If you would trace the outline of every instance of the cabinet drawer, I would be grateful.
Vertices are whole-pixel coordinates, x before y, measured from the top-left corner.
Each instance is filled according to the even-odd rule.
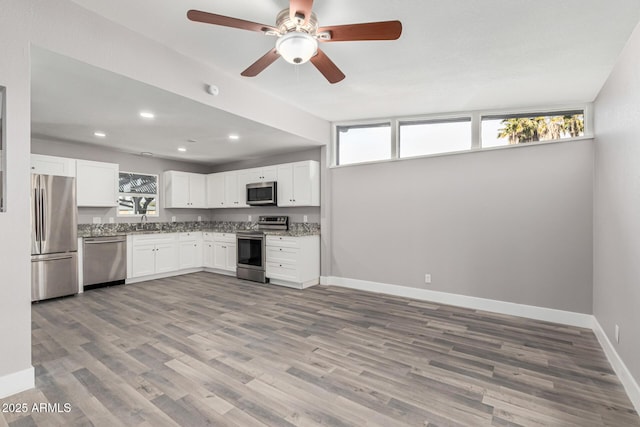
[[[294,264],[283,263],[273,262],[266,262],[266,277],[290,281],[297,281],[299,274],[298,270]]]
[[[286,247],[297,248],[300,246],[299,243],[298,238],[294,237],[284,236],[274,236],[266,235],[266,245],[269,246]]]
[[[218,242],[231,243],[235,243],[236,239],[236,235],[232,233],[213,233],[213,241]]]
[[[134,235],[132,238],[132,242],[134,245],[139,244],[150,244],[167,243],[171,243],[175,242],[176,234],[172,233],[167,234],[148,234]]]
[[[299,251],[297,248],[281,247],[268,246],[266,249],[266,258],[267,262],[282,263],[280,262],[291,263],[297,263],[299,258]]]
[[[202,232],[186,232],[182,233],[179,233],[179,240],[182,241],[189,241],[198,240],[202,239]]]

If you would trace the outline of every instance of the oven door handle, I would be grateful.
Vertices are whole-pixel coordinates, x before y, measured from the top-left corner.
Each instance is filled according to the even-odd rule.
[[[243,240],[264,240],[264,237],[262,236],[237,236],[237,239],[238,241]]]

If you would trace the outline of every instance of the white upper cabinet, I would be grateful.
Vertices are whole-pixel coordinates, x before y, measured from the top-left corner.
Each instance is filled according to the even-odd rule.
[[[277,178],[278,206],[320,206],[320,193],[319,162],[315,161],[304,161],[279,165],[277,165]]]
[[[118,202],[118,189],[119,165],[117,164],[80,160],[76,160],[77,205],[83,207],[108,207],[117,206]]]
[[[225,207],[225,178],[224,173],[216,173],[207,175],[206,180],[207,206],[210,208],[220,208]]]
[[[205,175],[193,173],[174,171],[165,171],[163,175],[165,194],[165,208],[206,208],[206,179]]]
[[[31,154],[31,173],[36,174],[41,174],[61,176],[74,177],[76,176],[76,160],[74,159],[36,154]]]
[[[249,207],[246,202],[246,185],[253,183],[277,181],[277,192],[278,206],[320,206],[320,194],[319,161],[303,161],[293,163],[210,174],[207,176],[206,203],[208,208],[240,208]]]
[[[244,173],[247,176],[246,183],[268,182],[277,180],[277,166],[269,166],[265,167],[257,168],[243,170],[238,172]]]
[[[233,208],[240,207],[247,207],[245,197],[240,197],[245,193],[240,191],[238,183],[238,171],[230,171],[224,173],[225,191],[225,207],[229,207]]]
[[[245,170],[241,170],[237,171],[237,199],[238,203],[236,207],[246,207],[250,206],[246,203],[246,185],[250,183],[257,182],[255,176],[256,174],[250,169]]]
[[[246,197],[244,189],[246,185],[239,182],[240,179],[245,179],[245,176],[240,174],[242,171],[229,171],[227,172],[215,173],[207,176],[207,206],[210,208],[232,208],[247,207],[246,202]]]
[[[196,208],[206,208],[206,176],[201,174],[190,174],[189,185],[189,195],[190,199],[191,207]]]

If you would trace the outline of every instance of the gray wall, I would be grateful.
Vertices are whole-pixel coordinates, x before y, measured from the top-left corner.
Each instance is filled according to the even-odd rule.
[[[222,165],[215,165],[211,172],[220,172],[266,166],[308,160],[313,160],[320,161],[321,147],[292,152],[285,153],[278,155],[260,158],[229,163]]]
[[[381,163],[329,169],[329,205],[323,207],[323,219],[328,216],[331,224],[329,250],[324,252],[332,258],[323,262],[323,275],[374,281],[584,313],[592,313],[592,207],[593,151],[592,141],[585,140]],[[425,272],[432,274],[432,285],[424,285]]]
[[[6,164],[6,212],[0,212],[0,269],[2,276],[0,280],[0,397],[5,393],[28,386],[26,377],[18,386],[15,379],[7,379],[8,375],[29,371],[31,367],[31,300],[30,277],[29,154],[30,105],[29,98],[29,41],[24,34],[30,26],[29,11],[34,6],[27,1],[17,3],[6,0],[0,0],[0,58],[0,85],[7,87],[6,98],[5,146]]]
[[[159,217],[149,217],[149,222],[164,221],[170,221],[172,216],[175,216],[177,221],[196,221],[199,215],[202,220],[210,220],[212,211],[205,209],[165,209],[163,199],[162,188],[162,173],[167,170],[175,170],[200,173],[207,173],[211,172],[211,166],[137,155],[105,149],[96,145],[38,139],[33,139],[31,145],[31,153],[50,155],[87,160],[100,161],[119,164],[122,171],[146,173],[159,175],[161,206]],[[137,222],[140,218],[117,218],[117,208],[79,208],[78,217],[79,223],[91,223],[94,217],[100,217],[105,224],[111,216],[118,222]]]
[[[640,334],[637,329],[640,322],[640,178],[639,170],[640,160],[640,56],[640,27],[637,27],[609,78],[595,102],[595,181],[594,204],[594,314],[637,382],[640,382]],[[620,344],[614,340],[614,328],[617,323],[620,328]]]

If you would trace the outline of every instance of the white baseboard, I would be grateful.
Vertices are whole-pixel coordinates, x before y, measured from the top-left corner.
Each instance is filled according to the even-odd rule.
[[[204,271],[207,272],[224,275],[229,276],[236,277],[236,271],[225,270],[219,269],[214,268],[204,267]]]
[[[198,268],[185,269],[168,272],[138,277],[133,277],[125,279],[125,284],[130,284],[152,280],[166,278],[171,277],[198,272],[204,271],[204,267],[196,267]]]
[[[628,396],[635,408],[636,412],[640,413],[640,387],[628,369],[604,331],[598,320],[594,316],[593,321],[593,330],[611,365],[623,385]]]
[[[9,396],[35,387],[35,372],[33,367],[10,374],[0,377],[0,399],[4,398]]]
[[[321,278],[321,285],[337,286],[410,298],[474,309],[516,316],[591,329],[593,324],[593,315],[508,302],[449,293],[362,280],[329,276]]]

